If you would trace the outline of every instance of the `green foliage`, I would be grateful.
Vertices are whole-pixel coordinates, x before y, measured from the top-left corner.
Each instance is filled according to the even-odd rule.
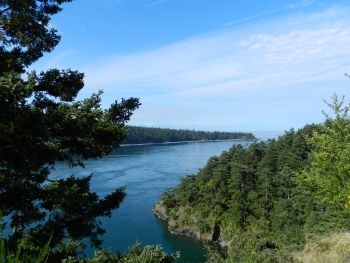
[[[333,118],[327,115],[327,120],[326,125],[322,126],[321,131],[314,133],[309,142],[314,148],[310,155],[310,166],[301,173],[299,177],[300,183],[312,190],[314,196],[318,202],[324,206],[324,209],[332,209],[348,211],[350,190],[350,119],[348,113],[350,105],[344,106],[344,100],[334,96],[333,103],[328,105],[334,110],[335,117]]]
[[[302,247],[305,240],[303,226],[306,220],[305,214],[313,213],[314,204],[308,205],[304,198],[307,195],[303,192],[299,195],[300,189],[295,180],[295,174],[308,164],[308,153],[312,150],[305,139],[320,127],[313,125],[296,132],[292,130],[277,139],[265,142],[253,143],[246,148],[240,145],[235,145],[228,151],[224,152],[218,157],[211,158],[206,165],[198,174],[185,177],[176,188],[172,189],[162,196],[162,203],[170,217],[180,229],[188,227],[201,233],[201,236],[212,236],[215,224],[220,226],[220,237],[214,242],[222,242],[221,246],[226,246],[228,250],[223,257],[209,251],[209,257],[214,257],[213,262],[218,262],[217,257],[221,258],[222,262],[286,262],[289,256],[288,252]]]
[[[96,250],[94,257],[90,259],[84,258],[80,258],[69,256],[65,259],[62,259],[61,263],[175,263],[181,254],[178,252],[170,254],[165,253],[160,245],[148,245],[142,248],[140,243],[136,243],[126,254],[114,253],[109,249]],[[23,249],[25,241],[24,239],[19,242],[19,245],[14,251],[7,248],[5,239],[1,238],[0,241],[0,262],[5,263],[44,263],[49,262],[48,259],[49,255],[52,251],[49,245],[49,241],[43,248],[37,249],[40,251],[36,254],[28,254]]]
[[[27,254],[27,252],[23,249],[25,245],[25,241],[23,240],[20,241],[18,247],[14,250],[10,250],[7,245],[5,240],[1,235],[0,240],[0,262],[5,263],[46,263],[48,259],[49,255],[51,251],[49,245],[50,241],[43,247],[42,247],[38,253],[34,255],[32,254]],[[2,234],[2,230],[0,228],[0,234]]]
[[[97,250],[93,258],[91,259],[77,259],[73,257],[70,257],[62,261],[62,263],[174,263],[180,256],[179,252],[172,254],[168,254],[164,252],[161,246],[157,245],[148,245],[142,248],[138,242],[125,254],[114,253],[110,250]]]
[[[255,138],[252,133],[233,132],[211,132],[188,130],[182,130],[168,129],[156,128],[142,127],[128,126],[128,134],[127,139],[122,143],[129,144],[157,143],[172,142],[188,141],[207,140],[218,140],[235,139],[239,139],[254,140]]]
[[[300,187],[314,202],[314,213],[310,214],[306,219],[305,229],[310,233],[315,234],[321,234],[325,232],[330,232],[338,230],[347,230],[350,226],[349,220],[350,212],[349,208],[350,203],[350,130],[349,105],[344,105],[344,98],[339,98],[334,94],[331,103],[327,103],[333,111],[333,116],[326,114],[326,121],[319,131],[315,131],[308,141],[313,148],[309,156],[310,165],[298,174],[298,183]]]
[[[177,252],[173,254],[169,254],[163,252],[161,245],[151,245],[145,246],[142,250],[138,244],[135,245],[135,246],[131,248],[129,252],[126,256],[122,262],[129,263],[170,263],[175,262],[177,258],[179,258],[180,254],[181,253]]]
[[[46,52],[50,52],[58,43],[60,38],[55,30],[49,26],[51,16],[59,12],[62,4],[71,0],[0,0],[0,183],[0,212],[6,219],[7,225],[13,230],[7,239],[8,250],[13,251],[19,247],[28,254],[37,255],[51,237],[50,247],[53,248],[50,254],[50,262],[54,262],[71,255],[75,255],[78,248],[82,246],[82,238],[88,238],[95,247],[100,244],[99,236],[103,233],[98,217],[111,215],[113,209],[118,208],[125,195],[124,188],[119,188],[102,198],[90,191],[90,176],[83,178],[77,178],[71,175],[56,181],[49,177],[56,161],[67,162],[70,166],[83,165],[84,160],[91,158],[99,158],[107,154],[124,140],[127,134],[126,122],[130,119],[132,113],[140,104],[137,98],[124,99],[115,102],[106,109],[101,108],[101,91],[81,101],[75,98],[84,85],[84,75],[76,71],[52,69],[45,72],[24,74],[29,66],[36,61]]]
[[[49,26],[51,16],[61,11],[61,4],[73,1],[71,0],[2,0],[0,4],[0,75],[12,71],[23,73],[27,67],[39,59],[46,52],[50,52],[58,44],[60,37],[57,33],[57,31]]]
[[[209,259],[213,262],[294,262],[293,251],[302,249],[308,239],[331,233],[338,230],[350,230],[350,119],[349,114],[350,106],[344,104],[344,100],[334,96],[332,103],[328,103],[335,116],[326,115],[326,122],[321,125],[309,125],[296,132],[292,130],[275,140],[252,144],[247,148],[237,145],[218,157],[211,158],[203,169],[197,175],[185,177],[177,187],[164,194],[162,203],[174,225],[180,228],[186,227],[200,232],[201,236],[213,233],[215,226],[220,225],[220,238],[215,238],[214,248],[218,246],[217,242],[221,242],[221,247],[227,247],[227,252],[222,255],[215,249],[209,249]],[[344,246],[334,245],[335,249],[330,252],[342,258]],[[178,211],[186,211],[191,213],[187,218]],[[321,254],[329,259],[329,254]],[[206,223],[208,228],[201,227]]]

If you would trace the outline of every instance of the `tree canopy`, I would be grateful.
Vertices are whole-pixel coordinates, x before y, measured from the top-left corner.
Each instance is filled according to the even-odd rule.
[[[195,175],[190,175],[181,180],[180,184],[163,195],[158,206],[163,207],[169,220],[169,226],[174,232],[188,230],[198,233],[203,239],[215,242],[226,249],[221,256],[211,249],[209,254],[215,262],[293,262],[292,252],[303,248],[307,239],[340,231],[349,231],[350,205],[350,128],[349,105],[345,104],[344,99],[334,96],[329,104],[333,114],[327,115],[325,122],[318,125],[308,125],[298,131],[291,130],[278,138],[264,142],[253,143],[247,148],[237,145],[208,161],[207,165]]]
[[[76,245],[84,238],[89,238],[94,246],[100,244],[99,237],[104,231],[97,218],[101,216],[110,216],[113,209],[117,208],[125,195],[124,189],[120,188],[101,198],[89,189],[91,176],[83,178],[78,178],[68,174],[66,178],[54,181],[49,177],[56,161],[66,162],[72,166],[79,165],[83,166],[84,160],[91,158],[99,158],[107,154],[124,140],[127,133],[126,124],[133,112],[140,104],[137,98],[122,99],[114,102],[107,110],[101,107],[101,90],[84,100],[77,100],[77,95],[84,85],[84,74],[70,69],[63,70],[53,69],[40,73],[28,72],[28,67],[40,58],[46,52],[50,52],[59,42],[60,36],[49,24],[51,16],[61,11],[62,5],[71,0],[0,0],[0,201],[0,214],[6,218],[5,222],[11,226],[12,232],[9,237],[9,245],[26,236],[26,249],[35,249],[36,245],[43,245],[51,238],[50,246],[55,248],[51,261],[58,260],[70,253],[74,254]]]
[[[59,43],[60,37],[55,29],[48,26],[52,15],[56,14],[62,10],[61,5],[64,3],[70,2],[73,0],[0,0],[0,39],[1,43],[0,52],[0,73],[9,72],[9,71],[24,72],[27,67],[42,57],[45,52],[49,52],[53,50],[55,46]]]

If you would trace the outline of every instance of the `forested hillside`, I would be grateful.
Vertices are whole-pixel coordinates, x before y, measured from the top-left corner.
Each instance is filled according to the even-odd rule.
[[[128,134],[127,139],[122,143],[127,144],[132,144],[155,143],[174,142],[187,141],[210,140],[217,140],[240,139],[251,140],[256,139],[252,133],[234,132],[217,132],[219,131],[211,132],[204,131],[186,130],[168,129],[160,128],[140,127],[132,126],[128,126]]]
[[[254,143],[246,148],[236,145],[218,157],[211,158],[205,167],[196,174],[185,177],[177,187],[165,193],[155,208],[155,212],[161,217],[168,220],[170,229],[175,232],[195,237],[207,241],[211,241],[215,249],[210,249],[210,258],[214,262],[291,262],[295,259],[292,252],[302,250],[308,238],[318,238],[318,236],[349,229],[350,171],[350,124],[347,107],[342,107],[342,103],[335,97],[332,107],[335,112],[335,118],[328,117],[324,125],[308,125],[298,131],[290,130],[276,140]]]

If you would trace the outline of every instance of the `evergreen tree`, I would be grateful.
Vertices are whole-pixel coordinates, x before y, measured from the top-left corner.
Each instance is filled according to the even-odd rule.
[[[255,138],[252,133],[232,132],[218,132],[216,131],[212,132],[206,131],[182,130],[170,129],[158,128],[142,127],[128,126],[128,134],[127,139],[122,143],[129,144],[156,143],[173,142],[189,141],[212,140],[222,140],[237,139],[254,140]]]
[[[1,0],[0,6],[0,213],[13,230],[9,238],[9,244],[14,244],[25,236],[25,245],[22,249],[33,250],[46,244],[51,237],[50,247],[56,247],[50,261],[58,260],[67,254],[75,252],[75,248],[83,238],[89,238],[94,246],[100,244],[99,236],[104,233],[98,220],[99,216],[110,216],[113,210],[117,208],[125,195],[124,189],[120,188],[101,198],[89,189],[91,176],[80,178],[71,176],[57,180],[50,179],[50,172],[57,161],[67,162],[70,166],[83,165],[84,160],[91,158],[98,158],[107,154],[125,139],[127,131],[125,124],[130,118],[134,110],[140,105],[138,99],[132,98],[115,102],[107,109],[101,109],[101,92],[81,101],[76,100],[77,93],[84,87],[83,74],[76,71],[54,69],[39,73],[33,72],[24,74],[29,66],[40,58],[46,52],[50,52],[58,43],[60,38],[55,29],[50,29],[49,24],[51,16],[59,12],[62,4],[71,0]]]
[[[188,228],[199,232],[201,236],[212,237],[212,240],[224,240],[227,245],[227,262],[286,262],[290,260],[288,252],[302,248],[306,240],[306,236],[312,233],[310,227],[311,223],[321,233],[325,233],[317,219],[321,221],[323,225],[331,225],[318,214],[318,205],[312,197],[312,190],[298,183],[297,174],[304,170],[309,164],[308,155],[315,146],[310,146],[307,138],[320,129],[321,125],[308,125],[298,131],[290,130],[277,139],[252,144],[247,147],[236,145],[229,150],[224,152],[218,157],[211,158],[203,169],[196,175],[185,177],[176,188],[163,195],[163,202],[170,220],[172,230]],[[176,206],[168,205],[176,202]]]
[[[331,103],[327,103],[333,112],[334,116],[329,115],[325,113],[327,119],[326,122],[319,131],[315,131],[309,139],[309,143],[314,147],[309,157],[310,163],[309,167],[299,174],[298,180],[300,187],[304,187],[309,192],[315,203],[314,212],[307,218],[310,222],[307,227],[313,230],[314,226],[311,224],[316,221],[322,222],[329,221],[331,223],[324,227],[330,230],[338,228],[345,229],[349,229],[350,205],[350,119],[349,115],[350,105],[345,105],[344,99],[334,95]]]

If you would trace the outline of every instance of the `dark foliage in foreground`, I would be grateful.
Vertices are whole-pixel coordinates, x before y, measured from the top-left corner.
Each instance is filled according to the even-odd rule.
[[[94,246],[100,244],[99,236],[104,233],[97,218],[103,216],[110,216],[113,210],[119,206],[125,195],[124,188],[117,189],[102,198],[90,190],[90,177],[78,178],[68,174],[65,179],[55,180],[50,179],[50,172],[56,161],[67,162],[70,166],[83,165],[84,160],[91,158],[98,158],[107,154],[125,139],[127,131],[125,125],[134,110],[140,105],[138,99],[133,98],[116,101],[107,109],[101,109],[101,91],[82,101],[76,100],[77,93],[84,87],[83,74],[73,70],[63,70],[53,69],[39,73],[33,72],[24,74],[29,66],[39,59],[46,52],[50,52],[58,44],[60,37],[55,30],[49,27],[51,16],[61,11],[61,5],[69,0],[5,0],[0,2],[0,214],[6,218],[6,223],[13,229],[7,240],[7,247],[17,247],[19,240],[25,240],[21,247],[24,250],[35,253],[50,240],[50,246],[54,249],[50,255],[50,262],[57,261],[70,254],[74,255],[83,238],[89,238]]]

